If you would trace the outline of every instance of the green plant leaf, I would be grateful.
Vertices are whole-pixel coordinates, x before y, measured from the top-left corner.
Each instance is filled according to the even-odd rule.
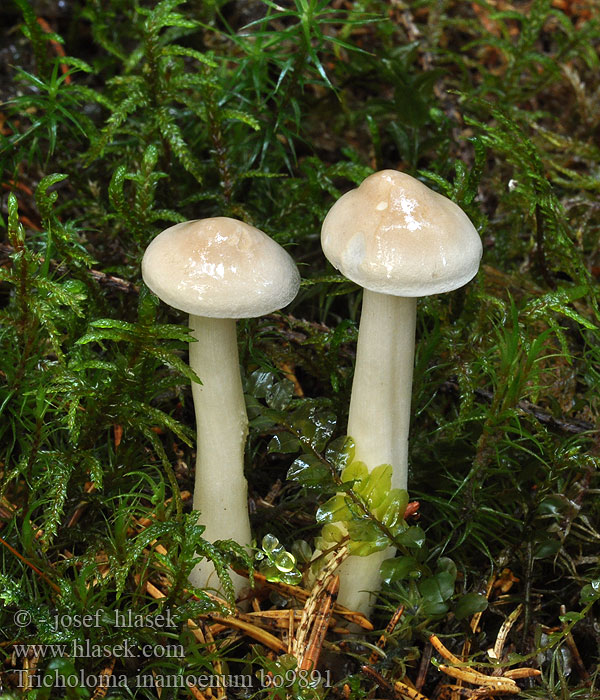
[[[385,583],[390,584],[396,581],[400,581],[408,579],[418,579],[422,576],[423,568],[414,557],[406,556],[403,556],[385,560],[380,567],[380,575]]]
[[[488,602],[485,596],[477,593],[471,592],[460,597],[454,610],[454,614],[459,621],[475,614],[486,610],[488,606]]]

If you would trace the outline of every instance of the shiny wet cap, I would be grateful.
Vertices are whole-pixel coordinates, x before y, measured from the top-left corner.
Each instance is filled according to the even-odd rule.
[[[366,289],[395,296],[416,297],[451,291],[463,286],[477,274],[482,253],[481,239],[468,217],[454,202],[430,189],[418,180],[404,173],[392,170],[383,170],[367,177],[358,188],[343,195],[332,207],[324,220],[321,236],[322,248],[329,261],[348,278]]]
[[[238,220],[225,217],[215,217],[176,224],[160,233],[149,245],[142,260],[142,274],[145,284],[163,301],[173,307],[194,315],[217,318],[242,318],[257,317],[284,307],[293,300],[299,289],[300,277],[294,261],[285,250],[265,233]]]

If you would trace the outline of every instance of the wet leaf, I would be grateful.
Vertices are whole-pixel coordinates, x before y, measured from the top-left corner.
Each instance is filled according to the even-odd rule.
[[[426,538],[424,531],[419,526],[413,526],[400,533],[396,537],[396,541],[407,547],[413,547],[420,548],[424,545]]]
[[[322,523],[349,522],[352,518],[352,514],[346,502],[346,497],[342,494],[338,494],[319,507],[316,514],[316,522]]]
[[[288,471],[287,476],[288,480],[296,481],[305,486],[317,486],[323,484],[328,484],[331,480],[331,475],[328,467],[321,462],[316,456],[305,454],[295,460]]]
[[[478,593],[470,592],[460,598],[454,610],[454,614],[458,620],[461,620],[483,611],[487,609],[488,603],[486,597]]]
[[[274,435],[267,447],[269,453],[293,453],[299,451],[301,447],[297,437],[289,433],[279,433]],[[288,478],[292,478],[289,475],[288,473]]]
[[[396,558],[388,559],[383,562],[380,568],[380,573],[384,582],[388,584],[398,581],[408,579],[416,579],[420,577],[423,569],[414,557],[406,556],[402,556]]]
[[[368,469],[364,463],[359,461],[354,461],[345,468],[342,473],[341,478],[343,482],[362,481],[368,476]]]
[[[455,578],[448,572],[442,571],[429,578],[420,581],[418,585],[421,594],[424,600],[424,609],[427,615],[437,615],[444,614],[449,608],[447,601],[450,599],[454,591]]]

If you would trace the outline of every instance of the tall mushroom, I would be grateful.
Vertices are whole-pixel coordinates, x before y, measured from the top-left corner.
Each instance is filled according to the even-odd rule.
[[[192,386],[197,428],[197,455],[193,507],[201,512],[200,518],[206,529],[203,536],[208,540],[232,539],[245,546],[250,545],[251,539],[247,501],[247,485],[243,471],[248,422],[240,377],[236,330],[236,319],[262,316],[286,305],[297,295],[300,279],[298,271],[292,259],[284,249],[263,232],[240,221],[224,217],[216,217],[177,224],[160,233],[147,248],[142,261],[142,276],[147,286],[166,304],[190,314],[189,322],[195,342],[191,343],[189,351],[190,365],[203,383]],[[198,587],[219,587],[212,563],[203,559],[192,572],[189,580]],[[238,593],[243,580],[236,576],[233,583]]]
[[[482,253],[481,239],[465,213],[455,204],[409,175],[392,170],[384,170],[367,177],[358,188],[343,195],[328,212],[322,227],[322,248],[327,259],[348,278],[364,288],[362,309],[347,432],[355,441],[356,459],[364,462],[370,470],[381,464],[390,464],[393,470],[392,487],[405,489],[407,485],[409,428],[416,316],[416,298],[457,289],[472,279],[477,272]],[[364,557],[351,556],[340,568],[339,602],[348,607],[370,612],[369,592],[379,589],[379,566],[390,554],[389,550]]]

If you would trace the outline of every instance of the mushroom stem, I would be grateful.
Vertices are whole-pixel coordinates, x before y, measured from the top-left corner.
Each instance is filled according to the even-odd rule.
[[[364,289],[354,377],[349,411],[348,432],[355,442],[356,459],[364,462],[370,470],[381,464],[389,464],[393,467],[392,488],[406,489],[408,468],[407,462],[416,319],[416,298],[400,297],[375,292]]]
[[[244,474],[244,451],[248,428],[248,422],[240,375],[235,319],[209,318],[190,314],[191,335],[198,341],[190,344],[189,353],[190,365],[203,383],[193,383],[192,387],[197,429],[197,456],[193,507],[201,512],[200,522],[207,527],[202,537],[212,542],[221,539],[232,539],[244,546],[250,546],[251,538],[247,501],[247,484]],[[213,564],[208,560],[201,560],[191,573],[190,580],[194,586],[220,588]],[[245,581],[242,577],[231,574],[237,594]]]
[[[408,445],[416,321],[416,298],[400,297],[375,292],[365,289],[362,308],[347,433],[355,441],[355,458],[365,463],[369,470],[381,464],[390,464],[392,468],[392,488],[406,489],[408,469]],[[364,557],[351,555],[339,568],[340,584],[338,599],[342,605],[368,615],[371,610],[370,592],[380,590],[380,565],[385,559],[394,555],[394,548],[389,548]]]

